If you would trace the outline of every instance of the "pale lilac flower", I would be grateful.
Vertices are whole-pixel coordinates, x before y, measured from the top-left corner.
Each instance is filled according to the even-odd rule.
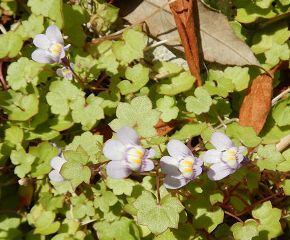
[[[210,142],[217,149],[212,149],[207,151],[203,156],[204,162],[211,164],[208,173],[208,177],[212,180],[218,180],[222,179],[231,174],[241,167],[241,163],[245,158],[243,153],[246,149],[244,146],[236,147],[230,139],[224,134],[220,132],[215,132],[212,136]]]
[[[150,158],[154,157],[155,153],[153,149],[148,150],[143,148],[140,144],[139,138],[135,130],[129,127],[123,127],[117,131],[117,140],[109,139],[105,144],[103,150],[104,155],[111,161],[107,164],[106,169],[108,175],[112,178],[119,179],[128,177],[133,171],[138,172],[149,171],[154,168],[154,163]]]
[[[160,161],[161,169],[166,175],[164,182],[165,187],[171,189],[175,189],[180,188],[188,183],[193,180],[202,173],[202,163],[201,159],[195,157],[190,150],[185,144],[178,140],[170,140],[167,146],[167,149],[170,156],[166,156],[162,157]]]
[[[72,80],[73,78],[73,73],[69,67],[61,67],[63,68],[58,68],[56,71],[57,75],[64,78],[68,80]],[[73,64],[71,62],[70,67],[73,68]]]
[[[61,61],[65,56],[65,52],[69,47],[69,45],[65,46],[64,47],[64,43],[62,35],[58,27],[54,25],[48,27],[45,33],[46,34],[39,34],[34,37],[33,41],[34,45],[38,48],[32,54],[32,59],[37,62],[42,63],[60,63]]]
[[[64,179],[60,173],[61,167],[62,169],[63,164],[67,162],[64,157],[63,153],[60,153],[59,155],[55,157],[51,160],[50,164],[53,169],[49,174],[49,176],[50,180],[56,182],[60,182],[64,181]]]

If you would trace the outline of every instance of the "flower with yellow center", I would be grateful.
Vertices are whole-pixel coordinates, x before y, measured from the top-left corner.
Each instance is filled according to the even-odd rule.
[[[233,173],[242,166],[242,163],[245,158],[243,153],[246,149],[244,146],[236,147],[230,138],[223,133],[219,132],[214,132],[210,140],[211,144],[215,147],[215,149],[211,149],[205,152],[203,156],[203,160],[210,165],[209,167],[209,171],[207,172],[208,176],[211,180],[220,180]]]
[[[111,139],[105,142],[103,150],[104,155],[111,161],[107,164],[106,169],[107,175],[111,177],[116,179],[125,178],[129,176],[133,172],[131,171],[140,172],[150,171],[154,168],[154,164],[151,158],[156,154],[152,148],[148,150],[143,148],[140,143],[139,138],[135,130],[129,127],[123,127],[116,132],[117,139]]]
[[[194,164],[195,160],[195,158],[190,156],[187,157],[180,161],[179,165],[179,169],[181,173],[182,173],[185,178],[191,178],[193,175],[194,174],[193,169]]]
[[[50,46],[49,50],[50,52],[53,56],[57,56],[60,55],[63,50],[63,45],[62,45],[58,43],[54,43]]]
[[[129,166],[132,170],[136,171],[140,169],[145,152],[145,148],[144,150],[141,146],[132,146],[134,147],[129,147],[129,150],[127,152],[127,161]]]
[[[170,140],[167,146],[167,150],[170,156],[163,156],[160,161],[161,171],[166,174],[164,181],[165,187],[171,189],[176,189],[180,188],[188,183],[192,181],[202,173],[202,163],[201,159],[197,158],[193,155],[191,151],[185,144],[178,140]]]

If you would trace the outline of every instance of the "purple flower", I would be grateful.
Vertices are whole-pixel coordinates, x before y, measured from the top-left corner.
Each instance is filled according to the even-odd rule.
[[[129,127],[123,127],[117,131],[117,140],[110,139],[104,144],[103,152],[106,157],[111,160],[106,167],[107,174],[112,178],[118,179],[127,177],[134,171],[138,172],[149,171],[154,168],[154,163],[150,159],[155,155],[155,151],[152,149],[148,150],[143,148],[140,144],[139,138],[135,130]]]
[[[170,140],[167,146],[167,149],[170,155],[171,156],[165,156],[160,159],[161,169],[166,175],[164,182],[165,187],[171,189],[175,189],[180,188],[196,178],[196,177],[200,175],[202,171],[201,167],[203,163],[202,163],[201,159],[195,157],[190,150],[185,144],[178,140]]]
[[[60,63],[61,61],[65,56],[65,52],[69,47],[69,45],[65,46],[64,47],[64,43],[62,35],[58,27],[54,25],[48,27],[45,34],[37,34],[33,40],[34,45],[38,48],[32,54],[32,59],[37,62],[42,63],[53,63],[55,62]]]
[[[231,174],[241,167],[241,162],[245,159],[243,153],[246,149],[244,146],[236,147],[230,139],[224,134],[220,132],[215,132],[212,136],[210,142],[217,149],[212,149],[207,151],[203,156],[204,162],[211,164],[208,173],[208,177],[212,180],[218,180],[222,179]]]
[[[70,68],[68,67],[61,67],[63,68],[58,68],[56,71],[57,75],[64,78],[68,80],[72,80],[73,78],[73,74]],[[71,62],[70,67],[73,68],[73,64]]]
[[[51,160],[50,164],[53,169],[49,174],[49,176],[50,180],[56,182],[60,182],[64,181],[64,178],[61,176],[60,171],[63,164],[67,162],[64,157],[62,153],[55,157]]]

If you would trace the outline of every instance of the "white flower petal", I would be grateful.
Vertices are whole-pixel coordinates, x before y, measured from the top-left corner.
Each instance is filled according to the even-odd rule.
[[[49,174],[49,176],[48,174],[50,180],[56,182],[60,182],[64,181],[64,179],[57,170],[52,170]]]
[[[53,63],[55,62],[47,52],[46,50],[41,49],[37,49],[33,52],[32,53],[31,58],[35,61],[41,63]]]
[[[174,140],[170,140],[167,146],[167,149],[170,155],[171,156],[177,158],[183,158],[187,156],[192,156],[192,152],[190,150],[185,144],[178,140],[172,139]]]
[[[126,148],[120,141],[109,139],[111,140],[106,141],[104,145],[103,152],[104,155],[110,160],[116,161],[120,161],[125,159],[125,154]]]
[[[221,151],[213,149],[207,151],[203,154],[202,159],[205,161],[203,162],[210,163],[217,163],[221,161],[222,153]]]
[[[39,34],[35,36],[33,40],[34,45],[39,48],[46,50],[50,47],[51,43],[47,37],[47,36],[43,34]]]
[[[154,168],[154,164],[153,161],[146,159],[142,161],[142,166],[141,164],[140,172],[149,171],[150,171]]]
[[[126,165],[124,161],[111,161],[107,164],[106,169],[107,175],[112,178],[116,179],[120,179],[128,177],[130,175],[131,171]]]
[[[225,150],[234,146],[233,143],[230,138],[223,133],[219,132],[216,132],[212,134],[211,139],[210,141],[213,146],[218,150]]]
[[[50,41],[59,43],[63,45],[64,44],[63,39],[63,37],[58,27],[54,25],[52,25],[48,27],[46,31],[46,35]]]
[[[127,127],[123,127],[117,131],[117,136],[118,140],[119,140],[125,145],[131,144],[132,145],[139,145],[139,137],[135,130],[133,128]]]
[[[162,172],[171,176],[180,176],[181,174],[180,170],[179,169],[179,160],[176,159],[172,157],[168,156],[165,156],[160,159],[160,164]]]
[[[182,187],[186,185],[190,180],[183,178],[175,178],[168,175],[167,175],[164,180],[164,184],[166,188],[171,189],[177,189]]]
[[[209,178],[210,179],[215,181],[220,180],[231,174],[237,170],[235,169],[230,168],[227,164],[220,162],[222,163],[217,163],[212,165],[207,173]]]
[[[67,162],[64,158],[57,156],[55,157],[51,160],[50,164],[52,168],[58,171],[60,171],[63,164]]]

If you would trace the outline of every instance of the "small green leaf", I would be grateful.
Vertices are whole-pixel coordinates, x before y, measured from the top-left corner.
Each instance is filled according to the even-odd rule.
[[[246,240],[253,239],[253,237],[258,236],[259,232],[258,227],[258,225],[256,221],[252,219],[249,219],[244,222],[245,223],[239,223],[241,222],[235,223],[231,228],[232,233],[233,231],[234,239],[237,240]]]
[[[157,123],[159,119],[160,113],[156,110],[152,109],[152,103],[150,99],[146,96],[140,96],[142,97],[137,97],[132,100],[130,104],[128,103],[119,103],[116,113],[118,119],[114,119],[109,125],[115,132],[119,129],[124,126],[136,127],[137,130],[141,136],[146,137],[150,137],[156,135],[156,131],[154,127]]]
[[[212,104],[212,100],[209,94],[204,88],[200,87],[199,87],[195,90],[194,95],[196,96],[190,96],[185,99],[187,111],[192,112],[199,115],[199,114],[204,113],[209,111],[210,107]]]
[[[143,33],[134,29],[128,29],[124,31],[123,36],[123,41],[117,41],[113,42],[112,48],[113,52],[118,60],[123,64],[127,64],[133,61],[133,60],[143,58],[143,49],[145,48],[147,39],[146,35]]]
[[[20,178],[22,178],[31,171],[31,166],[34,161],[35,161],[35,157],[32,155],[28,153],[26,153],[24,149],[19,149],[21,150],[13,150],[11,154],[11,160],[14,165],[16,165],[15,169],[14,170],[15,174]]]
[[[22,38],[17,34],[13,32],[8,32],[8,33],[0,35],[0,58],[6,58],[4,57],[12,58],[18,55],[20,50],[21,50],[23,43]]]
[[[290,196],[290,179],[287,179],[282,182],[282,187],[284,192],[286,196]]]
[[[278,126],[280,126],[280,127],[289,125],[290,119],[290,98],[289,98],[282,101],[281,101],[276,105],[274,107],[272,111],[272,115],[274,119]]]
[[[136,184],[135,182],[130,179],[117,179],[107,178],[106,184],[108,187],[108,188],[112,189],[113,193],[116,195],[120,195],[124,194],[128,196],[130,196],[133,190],[133,188]]]
[[[244,145],[248,147],[254,147],[258,145],[261,141],[261,140],[256,134],[253,128],[249,127],[243,127],[241,126],[237,123],[232,123],[227,126],[226,133],[229,137],[232,137],[238,139]]]
[[[83,130],[89,130],[95,125],[97,121],[103,118],[104,118],[104,112],[101,106],[102,101],[103,102],[102,98],[96,97],[92,94],[91,95],[87,97],[87,99],[80,97],[73,102],[70,106],[72,110],[72,119],[77,123],[81,123],[83,127]]]
[[[261,231],[266,231],[269,239],[272,239],[279,236],[279,235],[283,233],[280,221],[281,215],[281,209],[275,208],[273,208],[271,203],[272,202],[269,201],[265,202],[260,206],[256,208],[252,211],[252,214],[254,218],[259,220],[258,230]]]
[[[13,144],[14,145],[20,145],[23,140],[24,134],[22,129],[16,126],[13,126],[5,130],[5,140]]]
[[[149,80],[149,69],[145,67],[141,64],[138,64],[132,67],[127,67],[126,71],[125,72],[125,77],[129,80],[124,80],[119,83],[118,86],[118,87],[123,95],[136,92],[146,85],[146,84]]]
[[[177,118],[179,110],[180,109],[176,106],[176,102],[175,98],[167,96],[163,96],[165,97],[158,99],[156,103],[157,107],[157,108],[162,114],[161,113],[161,118],[164,122],[168,122],[172,120]]]
[[[183,209],[182,205],[177,198],[168,195],[163,198],[162,199],[159,206],[156,202],[156,200],[150,192],[144,191],[140,197],[134,202],[134,205],[137,210],[137,220],[139,224],[147,226],[153,234],[159,234],[165,231],[169,228],[177,228],[179,221],[179,214]]]
[[[284,159],[281,153],[276,149],[275,145],[267,145],[263,146],[259,146],[258,150],[257,154],[258,152],[259,160],[258,158],[257,164],[261,171],[265,169],[271,170],[275,171],[278,165],[284,161]]]
[[[188,91],[188,90],[192,89],[195,79],[189,72],[181,72],[181,73],[175,76],[172,76],[165,79],[157,86],[157,93],[170,96],[176,95],[182,92]]]

